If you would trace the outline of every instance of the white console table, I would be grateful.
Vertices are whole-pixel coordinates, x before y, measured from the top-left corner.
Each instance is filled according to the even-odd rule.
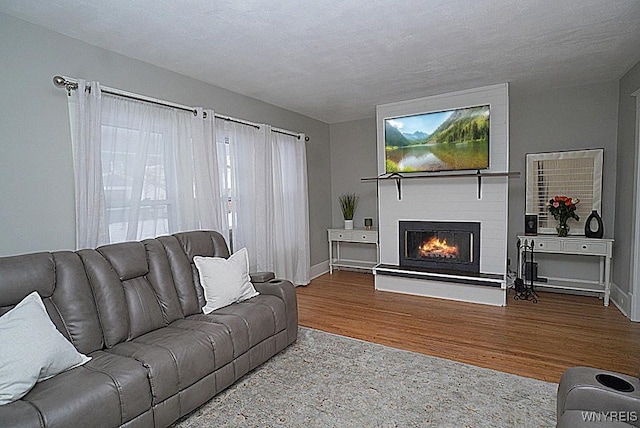
[[[378,256],[378,230],[352,229],[328,229],[329,261],[330,273],[333,273],[333,269],[339,267],[356,268],[361,269],[372,270],[378,264],[377,260]],[[375,245],[376,249],[376,261],[356,260],[342,259],[340,253],[340,243],[343,242],[361,244]],[[336,249],[335,258],[333,248],[335,243]]]
[[[519,234],[518,239],[523,243],[533,241],[534,253],[549,253],[598,257],[599,263],[599,280],[595,281],[567,278],[548,278],[549,282],[533,282],[537,286],[578,291],[586,291],[604,294],[604,306],[609,306],[611,279],[611,268],[613,239],[599,239],[580,237],[560,237],[551,235],[524,236]],[[583,287],[571,284],[598,284],[598,289]],[[523,278],[522,263],[518,267],[518,276]],[[524,245],[520,245],[520,260],[523,260]]]

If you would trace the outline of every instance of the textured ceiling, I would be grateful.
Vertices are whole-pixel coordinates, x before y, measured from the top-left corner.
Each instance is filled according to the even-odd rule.
[[[618,79],[640,59],[640,0],[348,0],[193,0],[189,1],[125,0],[0,0],[0,11],[77,39],[330,123],[374,116],[375,105],[503,82],[554,87]]]

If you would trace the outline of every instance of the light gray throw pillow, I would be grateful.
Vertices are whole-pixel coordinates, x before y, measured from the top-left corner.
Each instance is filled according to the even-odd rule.
[[[228,258],[195,256],[193,260],[199,273],[200,281],[203,288],[206,304],[202,309],[205,314],[234,303],[243,301],[258,295],[250,279],[248,253],[247,248],[242,248]]]
[[[72,344],[56,329],[47,312],[41,298],[36,291],[26,297],[17,305],[0,318],[0,405],[8,404],[21,398],[29,392],[37,382],[50,378],[61,372],[86,363],[90,358],[78,352]]]

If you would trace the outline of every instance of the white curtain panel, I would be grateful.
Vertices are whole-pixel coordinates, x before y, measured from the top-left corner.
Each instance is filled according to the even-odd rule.
[[[195,183],[196,199],[200,216],[201,228],[215,230],[223,234],[229,243],[229,236],[228,232],[229,228],[227,212],[227,195],[225,184],[226,159],[224,153],[219,153],[217,135],[217,121],[213,110],[204,110],[198,109],[198,117],[203,117],[202,123],[202,132],[196,133],[203,136],[194,145]],[[194,121],[199,122],[195,117]]]
[[[275,249],[275,272],[299,285],[307,285],[310,280],[309,222],[306,149],[304,135],[296,137],[275,132],[271,132],[273,187],[274,194],[273,205],[274,214],[273,218],[272,239]]]
[[[295,137],[272,132],[269,125],[261,125],[259,129],[242,124],[226,122],[228,145],[231,164],[231,177],[233,224],[233,240],[235,249],[246,247],[249,253],[251,271],[273,271],[279,277],[288,279],[298,285],[308,284],[310,279],[309,267],[310,263],[309,245],[306,152],[304,144]]]
[[[266,270],[269,265],[268,257],[272,254],[267,247],[266,230],[269,223],[266,199],[265,161],[265,131],[263,127],[259,128],[248,125],[228,121],[224,122],[227,130],[228,148],[230,163],[230,184],[229,182],[232,216],[233,247],[237,250],[246,247],[249,253],[250,271]]]
[[[105,197],[102,178],[101,149],[101,90],[98,82],[91,82],[87,85],[85,80],[79,79],[78,84],[78,90],[72,91],[68,99],[68,103],[71,131],[75,185],[76,241],[76,248],[94,248],[109,242]],[[87,86],[91,90],[84,90]]]
[[[220,231],[227,229],[221,190],[215,141],[215,127],[214,112],[210,110],[205,111],[201,108],[197,108],[197,115],[176,109],[177,126],[174,131],[178,136],[173,145],[176,156],[177,164],[175,179],[178,187],[176,194],[178,201],[176,210],[178,218],[177,231],[204,229]]]

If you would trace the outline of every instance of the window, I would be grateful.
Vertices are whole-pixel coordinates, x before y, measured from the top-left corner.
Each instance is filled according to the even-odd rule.
[[[548,211],[546,203],[555,196],[565,196],[581,199],[576,209],[580,220],[577,225],[571,227],[571,234],[579,234],[584,228],[585,221],[592,210],[601,210],[603,149],[526,154],[526,213],[538,215],[539,233],[554,233],[557,222]]]
[[[229,138],[224,121],[217,121],[217,124],[221,127],[222,131],[217,131],[216,138],[216,145],[219,164],[219,170],[222,172],[221,177],[223,200],[225,207],[225,211],[227,218],[228,245],[231,252],[234,253],[233,238],[233,232],[236,221],[234,218],[234,191],[235,187],[233,181],[234,174],[232,168],[231,156],[229,146]]]
[[[167,178],[174,176],[174,165],[171,146],[164,132],[148,132],[145,138],[140,130],[102,124],[101,128],[102,136],[102,167],[106,206],[106,216],[109,229],[110,242],[117,242],[142,239],[168,233],[176,228],[175,189]]]
[[[194,198],[194,181],[191,172],[191,152],[188,147],[191,140],[188,121],[192,113],[115,96],[103,95],[100,123],[101,143],[100,154],[107,224],[110,243],[145,239],[181,230],[184,215],[180,205],[188,207]],[[176,174],[178,167],[182,169],[181,175]]]

